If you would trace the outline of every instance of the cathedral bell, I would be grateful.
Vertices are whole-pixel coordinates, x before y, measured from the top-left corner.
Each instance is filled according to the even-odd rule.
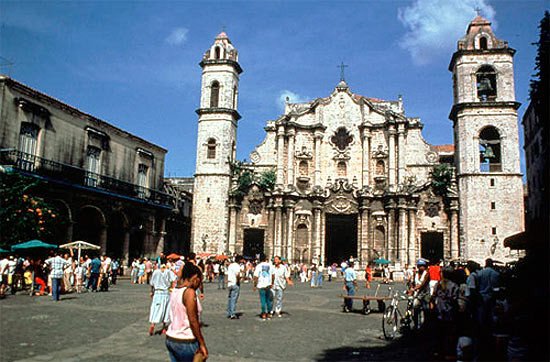
[[[490,145],[487,145],[484,151],[483,152],[483,158],[487,159],[491,159],[495,158],[495,155],[493,150]]]

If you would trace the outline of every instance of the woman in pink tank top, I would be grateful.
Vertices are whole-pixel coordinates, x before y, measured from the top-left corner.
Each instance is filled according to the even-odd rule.
[[[196,295],[196,290],[201,285],[202,279],[202,272],[198,267],[190,263],[186,263],[182,269],[181,277],[178,281],[177,288],[172,291],[170,298],[170,316],[171,322],[166,333],[166,345],[172,362],[187,361],[193,361],[194,355],[200,353],[205,360],[208,356],[208,351],[200,327],[199,317],[202,309]]]

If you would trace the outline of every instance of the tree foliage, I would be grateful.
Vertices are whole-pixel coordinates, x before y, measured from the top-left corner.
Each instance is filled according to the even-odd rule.
[[[550,96],[550,81],[549,77],[550,57],[550,13],[546,10],[539,26],[540,32],[539,41],[532,44],[537,46],[537,55],[535,61],[535,73],[530,85],[530,97],[534,107],[539,115],[539,119],[543,123],[543,127],[547,130],[550,114],[548,103]],[[545,137],[547,132],[543,132]]]
[[[44,182],[15,173],[0,172],[0,243],[6,246],[35,239],[39,239],[47,242],[56,243],[55,237],[66,222],[64,218],[54,206],[48,203],[43,199],[32,194],[39,188],[44,186]]]
[[[270,169],[261,173],[259,179],[258,184],[262,189],[266,191],[270,191],[274,188],[276,181],[276,173],[274,169]]]
[[[431,184],[435,194],[442,196],[446,195],[452,181],[453,171],[451,166],[447,164],[440,164],[434,166],[430,174],[431,176]]]

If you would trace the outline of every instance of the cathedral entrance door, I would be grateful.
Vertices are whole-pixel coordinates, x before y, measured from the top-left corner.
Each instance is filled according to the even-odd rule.
[[[243,256],[249,258],[255,258],[259,257],[259,255],[264,253],[264,229],[244,229],[244,235]]]
[[[326,266],[336,262],[338,265],[344,260],[348,260],[350,256],[357,257],[357,235],[358,231],[357,226],[357,214],[344,215],[340,214],[326,214],[326,223],[325,257],[324,262]]]
[[[423,232],[421,235],[421,257],[430,260],[430,262],[437,262],[443,258],[443,233],[437,232]]]

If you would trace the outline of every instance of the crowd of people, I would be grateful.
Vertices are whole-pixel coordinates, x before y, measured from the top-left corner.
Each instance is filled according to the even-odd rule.
[[[87,291],[107,291],[110,285],[116,283],[121,270],[119,260],[110,258],[106,255],[84,255],[78,260],[74,256],[73,250],[69,248],[69,252],[51,251],[48,257],[36,256],[21,257],[17,255],[4,255],[0,261],[0,298],[4,298],[7,292],[14,295],[21,290],[30,290],[33,295],[40,296],[47,295],[52,296],[53,300],[59,301],[61,293],[79,293]]]

